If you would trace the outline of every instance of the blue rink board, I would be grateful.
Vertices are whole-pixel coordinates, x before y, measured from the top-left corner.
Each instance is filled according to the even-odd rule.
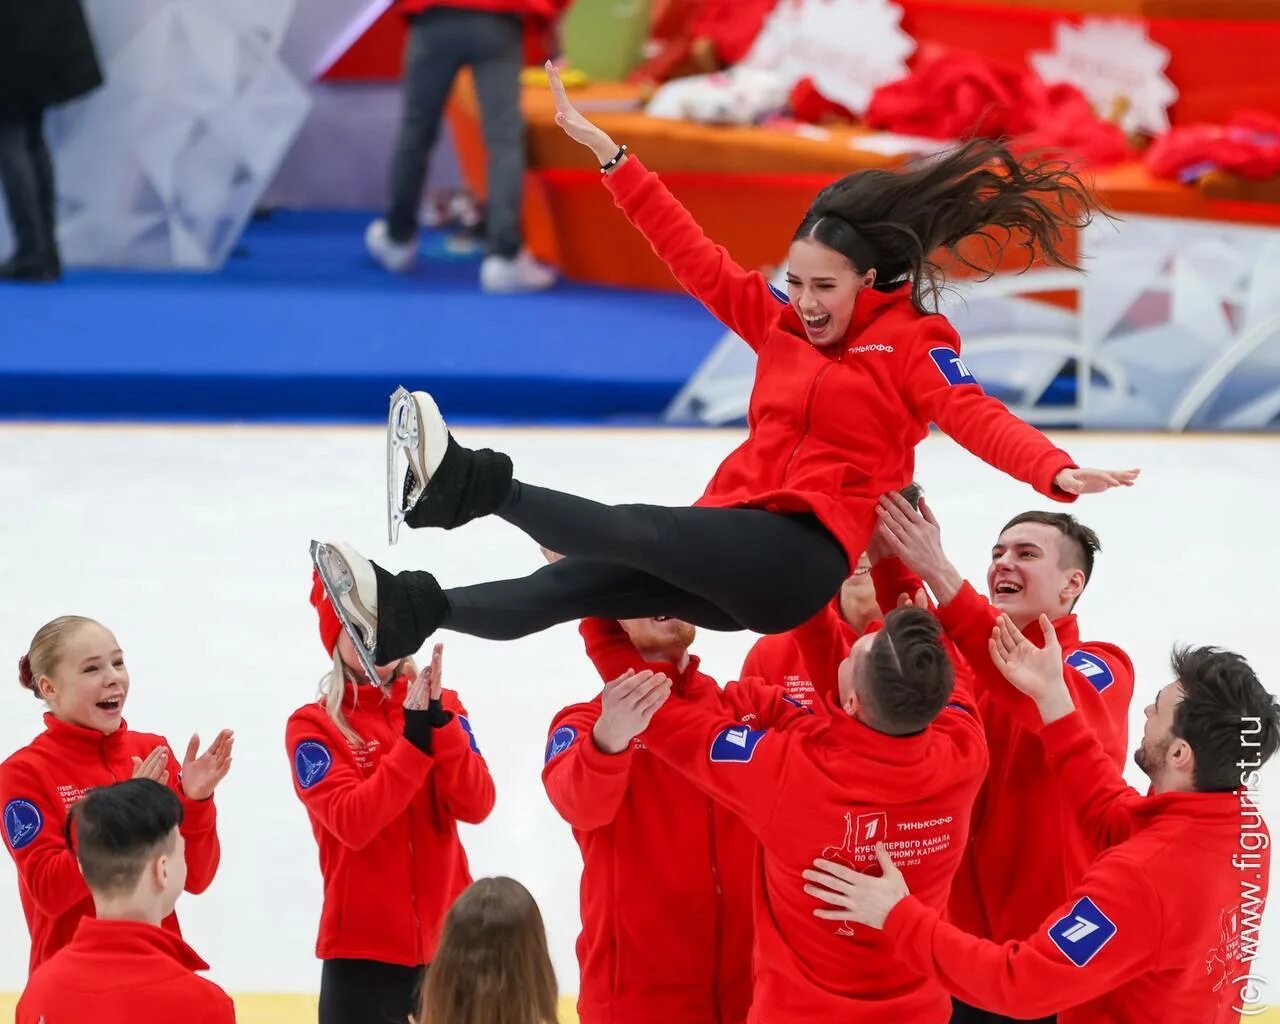
[[[684,295],[598,288],[564,283],[543,295],[490,297],[478,291],[478,259],[452,253],[439,233],[425,236],[421,264],[407,276],[387,275],[362,250],[367,215],[281,211],[251,223],[235,253],[218,274],[139,273],[73,269],[60,285],[0,285],[0,416],[11,418],[274,420],[380,420],[390,391],[398,384],[431,390],[452,418],[523,422],[631,420],[657,417],[724,332],[701,306]]]

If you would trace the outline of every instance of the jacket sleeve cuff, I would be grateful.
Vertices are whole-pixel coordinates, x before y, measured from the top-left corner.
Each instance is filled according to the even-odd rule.
[[[432,730],[432,756],[437,760],[448,760],[458,758],[464,755],[470,747],[471,739],[462,725],[457,714],[453,714],[450,720],[443,726]]]
[[[1062,470],[1079,468],[1076,462],[1064,451],[1056,449],[1053,452],[1046,454],[1042,462],[1044,470],[1033,483],[1037,491],[1054,500],[1065,503],[1071,503],[1077,501],[1078,495],[1063,490],[1056,485],[1055,478]]]
[[[181,800],[183,811],[183,834],[198,834],[213,830],[216,826],[216,810],[213,796],[200,800],[192,800],[183,793]]]
[[[947,632],[953,634],[967,627],[971,627],[981,619],[989,614],[990,603],[975,591],[972,585],[966,580],[951,601],[937,608],[936,613]]]
[[[1047,756],[1055,760],[1059,760],[1068,755],[1073,747],[1082,740],[1092,740],[1092,735],[1081,712],[1077,709],[1069,714],[1043,727],[1038,734]]]
[[[884,923],[883,930],[885,936],[899,956],[905,957],[914,947],[922,930],[928,928],[938,917],[937,912],[923,903],[912,895],[908,895],[897,903],[890,911]],[[919,958],[912,957],[910,961],[913,965]]]
[[[596,774],[605,775],[624,774],[630,770],[633,754],[633,745],[629,744],[624,750],[616,754],[605,753],[596,744],[593,731],[589,731],[583,742],[579,744],[579,757],[583,766]]]
[[[637,157],[629,151],[626,159],[611,173],[602,174],[603,183],[612,195],[616,203],[620,205],[645,181],[649,173]]]

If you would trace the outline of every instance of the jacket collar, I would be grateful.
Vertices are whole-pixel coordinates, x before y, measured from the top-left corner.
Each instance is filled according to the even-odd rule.
[[[1255,813],[1257,809],[1246,794],[1236,792],[1172,792],[1147,796],[1133,805],[1132,812],[1136,829],[1143,829],[1162,823],[1178,821],[1201,828],[1226,827],[1234,834],[1241,830],[1242,815]]]
[[[381,707],[385,701],[398,705],[402,705],[411,680],[406,676],[398,676],[392,680],[389,687],[385,688],[366,683],[357,683],[349,679],[345,681],[344,697],[342,706],[344,713],[360,710],[373,710]]]
[[[859,750],[859,755],[867,759],[890,766],[915,766],[924,762],[931,739],[932,724],[920,732],[902,736],[893,736],[876,730],[845,712],[834,695],[827,695],[827,700],[832,733],[841,745],[847,744]]]
[[[1077,617],[1072,613],[1055,620],[1052,624],[1059,643],[1066,651],[1079,645],[1079,631]],[[1037,617],[1022,630],[1024,636],[1038,646],[1043,646],[1045,638]]]
[[[144,922],[117,920],[101,920],[90,916],[80,920],[71,945],[78,951],[90,954],[115,956],[159,953],[169,957],[190,970],[208,970],[209,966],[181,937],[161,927]]]
[[[96,752],[105,746],[117,744],[121,742],[128,729],[126,721],[122,719],[118,728],[114,733],[107,734],[95,729],[86,728],[63,721],[50,712],[45,712],[44,719],[47,734],[61,745]]]

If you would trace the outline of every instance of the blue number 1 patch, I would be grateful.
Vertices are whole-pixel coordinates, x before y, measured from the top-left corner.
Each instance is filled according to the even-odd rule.
[[[930,350],[929,354],[937,367],[949,384],[953,385],[968,384],[977,384],[976,380],[957,352],[947,347],[937,347]]]
[[[713,740],[710,751],[710,761],[715,762],[750,762],[756,747],[767,731],[755,731],[746,726],[731,726],[721,731]]]
[[[1098,692],[1102,692],[1115,682],[1114,675],[1104,660],[1100,657],[1078,649],[1066,658],[1066,664],[1073,668],[1086,678]]]
[[[1068,959],[1078,967],[1085,967],[1117,932],[1117,927],[1090,898],[1082,897],[1069,912],[1051,927],[1048,934],[1051,940]]]

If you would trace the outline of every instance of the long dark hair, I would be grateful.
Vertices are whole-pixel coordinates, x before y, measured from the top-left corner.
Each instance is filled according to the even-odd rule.
[[[446,916],[438,949],[425,978],[416,1024],[555,1024],[557,1017],[557,988],[540,911],[530,893],[517,881],[504,877],[479,879],[460,895]]]
[[[903,170],[866,170],[847,175],[818,194],[792,240],[811,238],[844,255],[860,274],[875,268],[879,287],[911,280],[911,302],[921,314],[932,312],[945,281],[944,272],[930,257],[939,249],[948,250],[957,262],[989,278],[1010,241],[1025,251],[1028,267],[1037,255],[1054,264],[1080,270],[1072,254],[1064,248],[1063,227],[1083,228],[1100,209],[1096,199],[1067,162],[1021,163],[1003,143],[986,140],[971,140],[946,154]],[[959,247],[961,242],[976,235],[985,242],[979,259]]]

